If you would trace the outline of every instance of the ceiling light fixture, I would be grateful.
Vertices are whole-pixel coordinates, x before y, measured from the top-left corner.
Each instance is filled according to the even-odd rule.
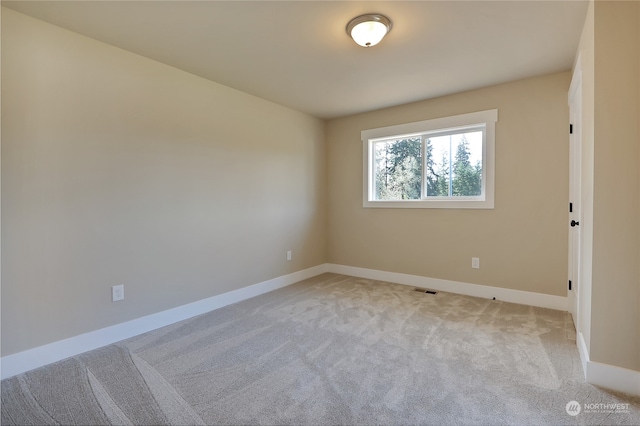
[[[346,28],[347,32],[359,46],[370,47],[379,43],[392,28],[392,23],[388,17],[378,14],[367,14],[356,17],[349,22]]]

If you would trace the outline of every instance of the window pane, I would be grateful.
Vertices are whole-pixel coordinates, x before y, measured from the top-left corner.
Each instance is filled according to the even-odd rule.
[[[452,196],[481,196],[482,170],[482,132],[477,131],[452,135],[453,145],[455,149],[452,166]]]
[[[374,160],[375,200],[417,200],[421,198],[422,174],[422,166],[421,137],[398,139],[378,142],[374,143]]]
[[[426,143],[427,157],[426,165],[427,169],[426,177],[427,181],[427,197],[445,197],[450,195],[450,157],[450,135],[429,138]]]
[[[426,187],[427,197],[474,196],[480,196],[482,187],[482,147],[483,131],[471,131],[462,133],[439,136],[428,138],[426,144],[427,156],[426,165],[427,169],[426,174],[427,183]]]

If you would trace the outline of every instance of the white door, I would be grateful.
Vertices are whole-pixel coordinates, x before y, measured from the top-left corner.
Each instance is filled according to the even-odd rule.
[[[570,127],[570,166],[569,211],[567,224],[569,228],[568,293],[569,310],[572,316],[576,330],[580,332],[579,321],[580,262],[581,261],[580,248],[581,232],[580,223],[581,217],[580,213],[581,183],[581,114],[582,96],[581,73],[579,72],[574,75],[570,88],[569,95]]]

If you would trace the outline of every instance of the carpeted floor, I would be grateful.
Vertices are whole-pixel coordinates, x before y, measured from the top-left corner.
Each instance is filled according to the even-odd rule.
[[[585,383],[575,343],[575,333],[568,313],[445,293],[431,295],[415,292],[411,287],[326,273],[297,284],[2,381],[2,425],[61,424],[184,425],[227,424],[483,424],[640,424],[640,399],[609,392]],[[582,404],[578,416],[567,415],[566,406],[572,400]]]

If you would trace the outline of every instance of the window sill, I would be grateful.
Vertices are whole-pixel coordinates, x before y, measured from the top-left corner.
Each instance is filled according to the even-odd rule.
[[[374,201],[364,200],[363,205],[364,208],[405,208],[448,209],[494,209],[494,205],[493,200],[438,200],[414,200],[392,201]]]

